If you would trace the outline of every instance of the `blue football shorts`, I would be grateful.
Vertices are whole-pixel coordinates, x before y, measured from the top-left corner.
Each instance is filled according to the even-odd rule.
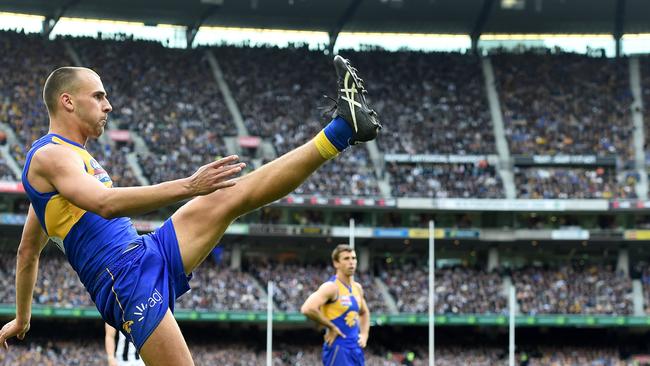
[[[365,360],[363,350],[358,346],[349,346],[333,344],[332,346],[328,346],[325,342],[323,346],[322,360],[324,366],[365,366]]]
[[[164,317],[169,308],[173,313],[175,300],[190,289],[189,282],[191,276],[185,275],[175,231],[171,219],[167,219],[161,227],[151,233],[140,236],[137,240],[127,246],[120,257],[100,274],[90,292],[91,296],[104,320],[125,335],[136,347],[139,352],[143,345]]]

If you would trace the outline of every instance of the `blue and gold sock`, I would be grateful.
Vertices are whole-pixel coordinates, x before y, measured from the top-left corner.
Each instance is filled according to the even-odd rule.
[[[314,137],[314,142],[321,156],[326,159],[331,159],[337,156],[342,151],[349,146],[349,141],[352,137],[353,131],[347,122],[341,117],[336,117],[320,132]]]

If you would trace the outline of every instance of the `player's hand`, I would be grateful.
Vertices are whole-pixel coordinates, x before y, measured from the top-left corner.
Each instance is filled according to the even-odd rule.
[[[327,329],[326,334],[325,332],[324,338],[325,342],[330,346],[332,345],[337,336],[339,336],[343,338],[346,338],[344,334],[335,326],[332,327]]]
[[[118,366],[117,363],[117,361],[115,357],[110,357],[112,358],[108,358],[108,366]]]
[[[367,344],[368,336],[368,334],[360,334],[359,337],[358,341],[358,345],[362,348],[365,348]]]
[[[219,189],[226,188],[235,185],[234,177],[242,171],[246,164],[237,162],[239,158],[235,154],[207,164],[199,168],[193,175],[188,178],[188,184],[193,196],[205,195],[213,192]]]
[[[19,340],[23,340],[26,334],[30,328],[30,322],[23,323],[19,323],[16,319],[14,319],[3,326],[0,332],[0,343],[5,349],[9,349],[8,348],[7,340],[13,337],[17,337]]]

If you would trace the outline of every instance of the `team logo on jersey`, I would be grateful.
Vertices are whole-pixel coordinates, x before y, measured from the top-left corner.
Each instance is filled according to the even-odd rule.
[[[144,321],[144,313],[150,308],[152,308],[161,304],[163,300],[162,296],[158,290],[154,288],[154,291],[150,297],[145,301],[136,306],[137,312],[136,310],[133,314],[139,317],[138,322]]]
[[[342,306],[350,307],[352,304],[351,296],[347,295],[344,295],[340,296],[340,302]]]
[[[110,182],[111,182],[110,176],[108,174],[97,161],[93,158],[91,158],[90,161],[90,166],[93,168],[94,172],[94,177],[103,183]]]
[[[358,313],[355,311],[351,311],[347,313],[345,317],[345,323],[350,327],[356,326],[358,318]]]
[[[125,332],[129,334],[131,333],[131,326],[132,326],[134,322],[130,320],[123,323],[122,327]]]

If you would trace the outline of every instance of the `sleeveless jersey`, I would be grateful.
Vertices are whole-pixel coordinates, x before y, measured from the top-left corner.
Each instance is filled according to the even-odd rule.
[[[70,149],[82,158],[84,165],[81,169],[101,182],[107,187],[113,187],[110,177],[95,159],[80,144],[55,134],[47,134],[34,142],[26,157],[25,165],[22,175],[22,183],[39,221],[46,234],[65,254],[72,267],[78,274],[82,283],[89,289],[98,274],[115,260],[126,246],[137,238],[138,234],[129,218],[123,217],[112,219],[105,219],[94,213],[86,211],[72,204],[56,191],[48,192],[39,192],[30,185],[27,176],[34,153],[40,148],[49,144],[55,144],[64,146]]]
[[[338,291],[336,299],[323,305],[321,309],[325,317],[333,323],[347,338],[336,337],[332,346],[343,345],[348,347],[353,346],[358,346],[358,339],[360,330],[359,323],[359,311],[362,298],[358,287],[353,285],[349,287],[342,282],[334,275],[327,282],[333,282],[337,285]]]

